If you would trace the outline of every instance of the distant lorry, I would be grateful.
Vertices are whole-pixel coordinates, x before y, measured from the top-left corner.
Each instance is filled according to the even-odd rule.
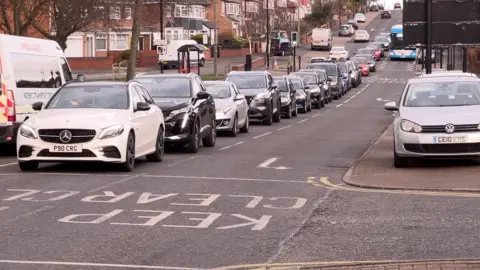
[[[63,51],[57,42],[50,40],[0,34],[0,144],[15,144],[18,129],[23,122],[28,118],[33,116],[35,112],[32,108],[32,104],[36,102],[42,102],[45,104],[56,91],[64,84],[74,79],[66,57]],[[77,80],[84,80],[83,75],[78,75]]]
[[[178,57],[178,49],[182,46],[186,45],[199,44],[194,40],[160,40],[154,39],[154,45],[157,46],[158,60],[158,64],[163,66],[163,68],[179,68]],[[192,66],[196,66],[199,62],[201,68],[205,65],[205,56],[203,51],[199,53],[193,50],[190,54],[190,62]],[[199,45],[205,50],[209,49],[202,45]]]

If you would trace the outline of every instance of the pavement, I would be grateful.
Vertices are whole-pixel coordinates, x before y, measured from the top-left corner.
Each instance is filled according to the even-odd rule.
[[[184,153],[180,150],[170,150],[161,164],[155,164],[139,161],[134,172],[120,173],[106,165],[74,164],[44,164],[37,172],[23,173],[17,167],[15,157],[2,154],[0,163],[0,269],[26,270],[49,269],[162,269],[182,270],[219,268],[224,269],[257,269],[265,264],[285,266],[305,262],[311,265],[337,266],[341,263],[423,260],[460,260],[480,257],[480,244],[478,210],[478,194],[451,192],[402,191],[365,188],[345,184],[341,179],[391,124],[392,116],[383,109],[384,101],[397,99],[405,85],[403,81],[414,76],[407,68],[410,63],[382,60],[383,68],[376,73],[378,79],[365,79],[362,85],[348,92],[346,96],[318,110],[276,123],[272,126],[252,125],[249,133],[234,137],[219,137],[215,148],[203,148],[195,155]],[[375,19],[365,28],[386,30],[401,19],[401,12],[394,11],[392,20]],[[353,53],[362,44],[346,43],[347,48]],[[310,58],[322,52],[308,52]]]

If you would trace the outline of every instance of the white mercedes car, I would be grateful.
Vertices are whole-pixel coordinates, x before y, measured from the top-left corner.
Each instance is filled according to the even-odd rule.
[[[34,103],[32,108],[39,112],[24,122],[19,129],[17,139],[17,156],[20,169],[24,171],[29,171],[37,169],[40,162],[72,162],[95,161],[113,163],[117,163],[122,171],[132,171],[134,167],[136,158],[146,155],[147,161],[162,162],[164,154],[164,120],[162,112],[155,104],[149,93],[141,84],[134,82],[74,82],[63,86],[55,93],[45,105],[41,102]]]
[[[480,79],[472,77],[463,77],[454,74],[437,77],[410,79],[399,102],[390,102],[385,105],[385,109],[394,112],[393,135],[394,139],[393,160],[394,167],[407,167],[411,159],[454,158],[480,158]]]
[[[214,100],[216,107],[216,119],[217,131],[228,131],[232,137],[236,137],[239,132],[248,133],[249,129],[249,121],[248,112],[249,106],[244,95],[240,93],[236,87],[232,82],[220,81],[204,81],[207,92],[211,94]]]
[[[364,23],[366,22],[366,16],[362,13],[356,13],[354,17],[354,18],[357,22]]]
[[[353,37],[353,41],[356,42],[369,42],[370,40],[370,34],[365,30],[357,30],[354,35]]]
[[[332,49],[330,51],[330,55],[329,55],[332,60],[338,60],[343,58],[344,59],[349,60],[350,56],[349,57],[349,52],[344,48],[346,47],[332,47]]]

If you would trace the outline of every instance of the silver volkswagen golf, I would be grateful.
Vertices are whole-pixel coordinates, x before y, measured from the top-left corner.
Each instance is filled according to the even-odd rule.
[[[419,159],[426,158],[451,158],[480,157],[480,78],[464,77],[446,74],[444,76],[429,78],[428,77],[411,79],[402,94],[399,105],[395,102],[389,102],[385,104],[385,109],[394,112],[395,119],[393,124],[394,132],[394,167],[408,167],[410,160],[415,158]]]

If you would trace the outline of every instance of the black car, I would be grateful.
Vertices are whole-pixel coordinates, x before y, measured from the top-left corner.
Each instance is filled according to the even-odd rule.
[[[264,71],[231,71],[227,76],[226,81],[233,82],[239,90],[246,98],[249,105],[249,119],[262,120],[265,125],[272,125],[272,122],[280,122],[281,118],[281,99],[279,90],[277,85],[274,83],[272,75],[268,72]]]
[[[358,30],[359,28],[358,22],[355,20],[349,20],[345,23],[351,25],[352,25],[355,30]]]
[[[310,94],[312,107],[318,109],[319,109],[329,103],[333,98],[331,94],[330,85],[328,78],[324,70],[320,69],[302,69],[297,72],[290,74],[304,78],[304,83],[309,87],[308,92]]]
[[[383,10],[381,13],[381,19],[388,18],[392,18],[392,16],[391,12],[387,10]]]
[[[292,55],[293,51],[293,47],[291,43],[289,42],[281,42],[278,47],[273,48],[273,54],[278,56],[291,55]]]
[[[296,91],[294,88],[293,84],[290,79],[286,76],[274,76],[273,78],[275,83],[278,87],[281,97],[281,110],[282,114],[285,118],[289,119],[298,115],[298,109],[296,101],[296,94],[295,96]]]
[[[194,153],[198,152],[201,140],[205,147],[211,147],[215,146],[217,132],[216,127],[215,116],[216,110],[213,98],[207,91],[200,77],[196,74],[170,74],[144,73],[136,76],[134,80],[143,84],[146,89],[150,92],[155,102],[162,110],[165,121],[165,141],[166,145],[181,146],[186,146],[189,152]]]
[[[391,42],[389,38],[384,36],[377,36],[374,41],[376,43],[380,43],[384,51],[389,51],[391,44]]]
[[[380,10],[384,10],[384,6],[382,4],[378,4],[378,9]]]
[[[296,94],[296,98],[297,106],[301,113],[306,113],[311,110],[312,105],[311,102],[310,87],[306,85],[305,81],[302,77],[293,75],[289,76],[294,88],[296,91],[295,96]]]
[[[371,5],[370,8],[370,12],[378,12],[379,10],[378,6],[376,5]]]
[[[326,71],[328,78],[330,81],[331,90],[333,95],[334,99],[338,99],[343,96],[346,92],[346,90],[342,85],[342,81],[343,75],[340,70],[338,66],[335,62],[324,62],[326,63],[321,63],[309,64],[306,69],[322,69]]]

